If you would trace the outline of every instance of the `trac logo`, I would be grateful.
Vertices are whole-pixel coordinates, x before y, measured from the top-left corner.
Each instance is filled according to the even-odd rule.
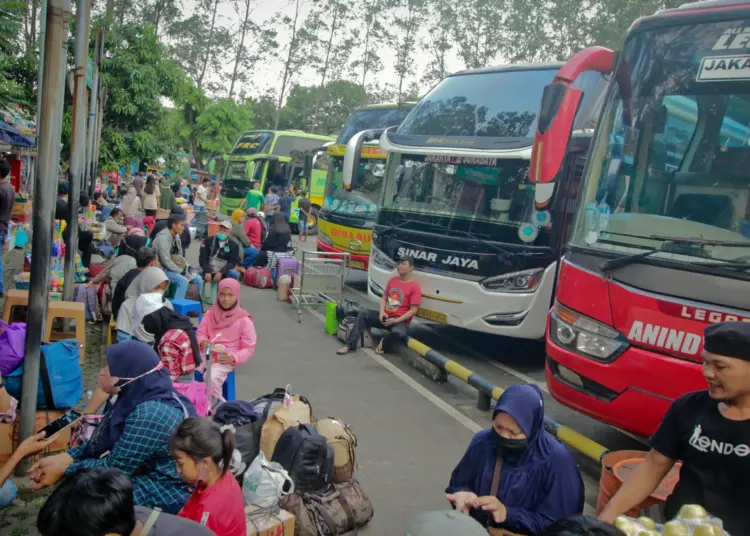
[[[750,447],[745,444],[734,445],[727,442],[720,442],[710,439],[708,436],[702,435],[702,429],[701,425],[696,425],[693,433],[688,443],[698,451],[706,453],[711,452],[727,456],[733,454],[739,457],[745,457],[750,455]]]

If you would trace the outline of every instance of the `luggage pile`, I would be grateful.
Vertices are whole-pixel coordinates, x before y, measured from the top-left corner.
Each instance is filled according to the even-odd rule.
[[[295,536],[335,536],[350,533],[367,524],[373,516],[372,504],[354,476],[357,469],[357,438],[346,424],[335,418],[314,419],[311,403],[304,396],[290,393],[287,389],[280,388],[251,402],[228,402],[220,406],[214,419],[223,424],[233,424],[237,446],[231,470],[241,483],[248,514],[248,534],[263,534],[267,523],[274,522],[286,532],[288,519],[293,519]],[[249,418],[251,408],[255,419]]]
[[[278,258],[276,265],[276,269],[272,271],[271,267],[250,267],[245,270],[243,281],[245,285],[255,288],[274,288],[278,289],[280,281],[283,281],[291,286],[295,278],[299,276],[300,263],[297,258],[284,256]]]

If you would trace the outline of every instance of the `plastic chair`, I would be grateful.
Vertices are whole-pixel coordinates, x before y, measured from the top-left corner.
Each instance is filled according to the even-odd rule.
[[[202,315],[203,311],[201,303],[197,301],[185,299],[172,299],[171,303],[174,309],[174,311],[185,316],[188,316],[188,312],[192,311],[196,311],[198,314],[199,324],[202,320]]]
[[[231,401],[236,399],[235,371],[232,371],[227,377],[222,387],[222,395],[226,401]],[[198,381],[203,381],[203,376],[200,372],[196,371],[195,374],[195,379]]]

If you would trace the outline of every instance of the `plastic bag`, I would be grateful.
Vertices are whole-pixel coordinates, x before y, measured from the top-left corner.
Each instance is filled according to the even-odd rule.
[[[245,505],[255,505],[266,508],[277,506],[281,496],[294,492],[294,483],[284,468],[278,463],[269,461],[261,451],[244,474],[242,490]]]
[[[645,516],[635,519],[624,516],[618,516],[613,524],[628,536],[650,536],[654,535],[675,536],[730,536],[728,532],[723,530],[723,524],[721,520],[711,516],[699,505],[683,505],[678,515],[670,521],[662,525]]]

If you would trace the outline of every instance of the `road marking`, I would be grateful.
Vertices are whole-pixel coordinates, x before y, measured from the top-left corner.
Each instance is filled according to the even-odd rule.
[[[377,354],[372,350],[367,348],[360,348],[364,353],[430,402],[436,406],[474,434],[480,431],[484,428],[478,424],[417,382],[407,374],[381,356]],[[308,311],[319,320],[325,324],[325,317],[318,311],[311,309]]]

